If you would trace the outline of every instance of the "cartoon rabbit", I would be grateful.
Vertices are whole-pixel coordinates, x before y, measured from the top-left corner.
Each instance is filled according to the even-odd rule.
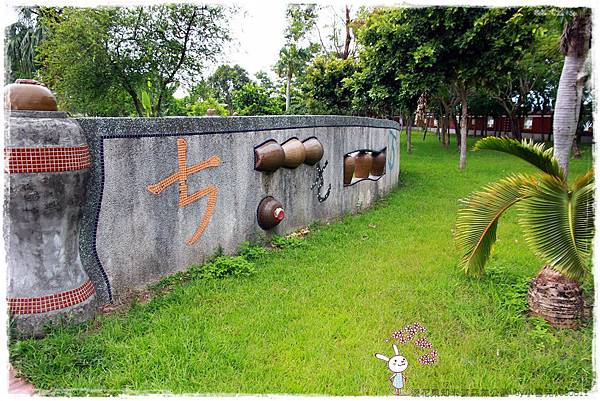
[[[388,368],[394,373],[389,379],[393,388],[395,389],[395,394],[400,396],[400,391],[403,387],[406,381],[406,378],[402,372],[407,369],[408,365],[407,359],[403,356],[399,355],[399,351],[397,346],[393,343],[393,348],[395,355],[390,358],[378,353],[375,354],[375,357],[384,361],[388,362]]]

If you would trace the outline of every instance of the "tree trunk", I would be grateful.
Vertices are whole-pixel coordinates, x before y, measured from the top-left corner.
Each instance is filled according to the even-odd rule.
[[[487,114],[484,118],[482,132],[482,136],[487,137],[488,123],[488,117]]]
[[[406,129],[407,137],[407,153],[412,153],[412,130],[413,116],[411,113],[408,118]]]
[[[541,136],[542,142],[545,142],[544,124],[544,114],[543,107],[540,111],[540,115],[541,119],[540,126]]]
[[[286,114],[289,110],[291,101],[291,85],[292,73],[291,68],[288,68],[287,78],[286,89],[286,103],[285,110]]]
[[[519,117],[515,115],[510,115],[509,118],[510,118],[511,128],[511,137],[514,139],[521,140],[522,138],[521,134]]]
[[[528,303],[531,314],[543,317],[547,321],[553,326],[559,328],[575,328],[583,311],[584,303],[582,290],[578,282],[565,276],[546,265],[530,283],[528,294]]]
[[[554,154],[566,177],[568,173],[569,157],[577,127],[584,84],[584,63],[589,49],[590,17],[582,16],[574,16],[572,21],[564,28],[570,35],[563,35],[563,49],[567,48],[557,93],[555,104],[553,127]]]
[[[461,136],[460,152],[459,169],[464,170],[466,166],[467,144],[467,126],[468,112],[467,97],[463,96],[461,100],[462,112],[461,123],[461,127],[460,138]]]
[[[462,125],[462,121],[459,121],[456,116],[457,115],[453,114],[452,119],[454,123],[454,128],[456,140],[456,150],[460,152],[461,140],[460,134],[459,133],[459,129]]]
[[[345,8],[345,36],[344,49],[341,58],[345,60],[346,59],[348,58],[349,54],[351,39],[350,26],[351,25],[350,12],[348,5],[346,5]]]
[[[439,116],[435,119],[437,119],[436,130],[436,134],[439,142],[441,140],[440,135],[440,121],[441,123]]]
[[[443,147],[447,149],[449,145],[449,116],[445,115],[447,116],[443,116],[442,140]]]

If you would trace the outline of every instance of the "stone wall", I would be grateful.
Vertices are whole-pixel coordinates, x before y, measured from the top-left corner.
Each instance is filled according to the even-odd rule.
[[[242,241],[257,241],[273,235],[284,235],[318,220],[326,221],[365,208],[397,186],[399,169],[399,126],[394,121],[352,117],[328,116],[275,116],[271,117],[125,118],[78,118],[89,144],[92,157],[92,171],[82,229],[80,250],[82,262],[102,302],[109,302],[124,297],[129,289],[141,288],[195,264],[201,263],[221,249],[228,254],[235,253]],[[323,171],[323,186],[318,200],[318,186],[312,186],[317,177],[317,166],[302,165],[293,169],[282,168],[270,173],[255,170],[254,148],[271,139],[281,144],[293,137],[302,141],[314,136],[323,144],[324,154],[318,166],[327,165]],[[349,186],[343,184],[344,154],[362,149],[387,152],[385,174],[376,180],[364,180]],[[261,200],[269,195],[280,201],[285,211],[285,218],[274,229],[265,231],[257,224],[257,208]],[[331,189],[328,197],[323,200],[330,183]]]

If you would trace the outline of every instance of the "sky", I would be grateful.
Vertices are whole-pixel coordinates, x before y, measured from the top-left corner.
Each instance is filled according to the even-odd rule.
[[[234,5],[236,10],[229,21],[232,39],[225,52],[216,63],[207,66],[204,75],[210,74],[220,64],[239,64],[253,76],[259,71],[263,70],[269,74],[272,78],[276,78],[272,68],[278,58],[279,50],[284,46],[285,16],[285,10],[288,3],[295,1],[277,0],[208,0],[209,3],[219,3],[230,6]],[[405,5],[418,3],[422,5],[460,4],[467,5],[517,5],[520,1],[502,0],[491,1],[481,0],[414,0],[409,2],[388,0],[298,0],[294,2],[307,2],[316,3],[321,7],[318,25],[323,39],[331,31],[328,27],[335,17],[334,10],[341,14],[345,4],[349,4],[353,13],[363,5]],[[166,0],[78,0],[4,0],[3,27],[15,21],[16,16],[12,8],[17,5],[32,5],[37,4],[54,5],[96,6],[101,4],[106,5],[145,5],[162,3]],[[528,5],[553,3],[557,5],[567,5],[569,1],[553,0],[529,0]],[[203,2],[199,0],[188,0],[188,2]],[[315,31],[313,39],[319,40]]]

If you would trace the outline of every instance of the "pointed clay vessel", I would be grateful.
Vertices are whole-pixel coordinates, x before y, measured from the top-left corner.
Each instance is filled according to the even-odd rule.
[[[283,148],[275,140],[271,140],[259,146],[254,149],[255,155],[255,170],[259,171],[270,172],[276,171],[277,169],[283,165],[285,158],[285,154]]]
[[[350,185],[354,174],[355,166],[355,159],[352,155],[348,154],[344,156],[344,185]]]
[[[382,152],[374,152],[373,155],[373,159],[371,171],[371,175],[374,176],[380,176],[384,175],[386,159],[386,154],[383,150]]]
[[[322,159],[324,152],[323,146],[317,138],[309,138],[303,142],[305,150],[305,159],[304,163],[308,165],[314,165]]]
[[[304,163],[305,159],[305,151],[303,143],[296,138],[292,138],[281,145],[285,154],[285,158],[282,166],[292,169],[297,167]]]
[[[370,173],[373,161],[373,156],[372,158],[371,152],[364,151],[360,151],[358,155],[355,158],[355,178],[368,178]]]

